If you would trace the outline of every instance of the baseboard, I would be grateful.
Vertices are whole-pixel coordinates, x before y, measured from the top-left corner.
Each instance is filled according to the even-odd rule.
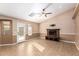
[[[22,43],[28,41],[26,40],[24,41],[18,42],[10,44],[1,44],[0,46],[10,46]]]
[[[75,45],[76,47],[79,52],[79,47],[77,47],[76,42],[68,41],[63,40],[63,42],[70,43],[76,44]]]
[[[0,46],[9,46],[12,45],[10,46],[15,45],[18,43],[13,43],[11,44],[1,44]]]
[[[66,40],[59,40],[62,42],[70,43],[74,43],[75,45],[75,42]]]
[[[79,51],[79,48],[76,44],[75,42],[75,45],[78,51]]]
[[[29,39],[36,37],[39,37],[40,35],[40,33],[34,33],[30,36],[28,36],[28,40]]]
[[[60,35],[76,35],[76,33],[60,33]]]

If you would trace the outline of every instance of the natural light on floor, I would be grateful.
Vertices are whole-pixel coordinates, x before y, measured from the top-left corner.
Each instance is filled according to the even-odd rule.
[[[43,52],[45,49],[46,48],[38,43],[34,42],[33,41],[32,46],[33,46],[39,50],[41,52]]]

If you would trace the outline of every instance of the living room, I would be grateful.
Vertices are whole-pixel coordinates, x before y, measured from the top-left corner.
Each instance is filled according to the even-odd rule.
[[[58,55],[63,56],[78,56],[79,54],[79,41],[78,43],[79,39],[79,29],[78,25],[79,27],[78,21],[79,23],[79,4],[77,3],[0,3],[0,53],[1,51],[0,55],[5,56],[36,56],[60,56]]]

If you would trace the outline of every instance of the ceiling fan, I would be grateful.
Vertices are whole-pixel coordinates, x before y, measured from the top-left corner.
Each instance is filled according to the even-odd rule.
[[[52,14],[52,12],[46,12],[46,9],[52,4],[50,3],[43,9],[42,10],[42,15],[43,13],[46,18],[48,14]]]
[[[28,16],[40,15],[42,16],[43,14],[46,18],[47,16],[47,15],[52,14],[52,12],[46,12],[46,9],[53,3],[49,3],[46,7],[42,9],[42,12],[38,13],[32,13]]]

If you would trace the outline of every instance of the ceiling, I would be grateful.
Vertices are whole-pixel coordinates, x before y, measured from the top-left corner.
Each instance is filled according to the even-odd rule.
[[[35,16],[33,17],[29,16],[29,14],[35,12],[35,13],[38,12],[42,12],[42,9],[46,7],[48,4],[49,3],[0,3],[0,14],[1,14],[13,17],[27,20],[34,22],[39,23],[43,21],[49,19],[47,18],[53,17],[68,10],[75,7],[76,4],[74,3],[52,3],[46,10],[46,12],[52,12],[52,14],[46,16],[49,16],[47,17],[43,16],[45,15],[39,16]]]

